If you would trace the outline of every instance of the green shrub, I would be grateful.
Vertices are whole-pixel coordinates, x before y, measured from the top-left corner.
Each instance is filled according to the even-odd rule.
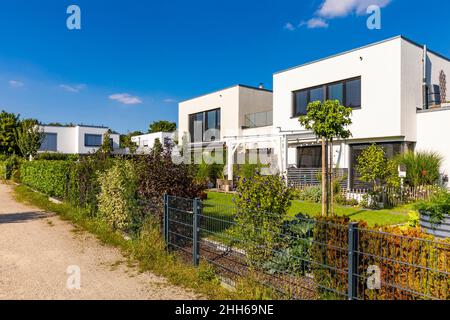
[[[433,152],[408,152],[398,157],[398,162],[406,166],[406,170],[407,176],[405,181],[408,185],[412,186],[416,186],[433,185],[438,183],[440,178],[440,170],[443,158],[440,154]]]
[[[40,153],[37,155],[36,155],[34,159],[37,160],[68,160],[75,161],[79,159],[79,156],[75,154],[67,154],[57,153],[43,152],[45,153]]]
[[[322,190],[320,186],[313,186],[311,187],[307,187],[301,190],[297,196],[298,196],[298,200],[303,201],[307,201],[315,203],[320,203],[322,198]]]
[[[73,164],[70,173],[66,198],[70,203],[73,206],[84,209],[91,217],[97,215],[97,197],[100,192],[100,186],[98,178],[99,174],[111,168],[113,161],[111,158],[101,153],[97,153],[89,156],[80,158],[81,159]]]
[[[268,259],[272,254],[275,247],[279,244],[283,223],[287,216],[288,209],[290,208],[292,196],[291,191],[286,185],[285,180],[279,176],[265,176],[257,175],[250,179],[241,179],[237,189],[237,195],[235,199],[237,209],[236,220],[238,224],[234,230],[243,242],[250,263],[260,265]]]
[[[66,187],[70,171],[71,162],[67,161],[33,161],[29,162],[24,162],[21,167],[21,181],[26,185],[49,196],[52,196],[60,198],[64,198],[66,191]]]
[[[23,158],[20,157],[16,155],[10,155],[4,163],[4,178],[7,180],[12,180],[18,182],[20,181],[20,168],[23,161]]]
[[[99,217],[103,219],[115,230],[129,231],[132,226],[138,223],[137,214],[138,208],[136,199],[137,183],[137,177],[132,163],[128,161],[116,161],[112,168],[105,172],[99,175],[100,193],[98,196],[98,209]]]
[[[421,214],[429,216],[430,221],[433,225],[437,225],[441,224],[445,217],[445,216],[450,214],[450,194],[446,191],[441,191],[434,195],[433,195],[429,201],[422,201],[416,204],[415,207]]]

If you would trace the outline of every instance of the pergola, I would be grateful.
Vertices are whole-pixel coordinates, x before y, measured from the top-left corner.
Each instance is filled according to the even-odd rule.
[[[298,143],[302,141],[310,141],[316,139],[312,133],[308,131],[280,131],[276,133],[259,135],[229,136],[224,138],[227,149],[227,172],[228,180],[232,181],[234,177],[233,169],[235,162],[235,158],[236,152],[240,149],[244,150],[255,149],[273,149],[276,157],[276,166],[274,169],[274,163],[271,163],[272,169],[272,173],[279,173],[286,174],[288,167],[288,157],[289,143],[292,142]]]

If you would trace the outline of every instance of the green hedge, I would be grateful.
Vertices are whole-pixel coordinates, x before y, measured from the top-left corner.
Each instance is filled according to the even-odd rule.
[[[6,179],[6,166],[4,161],[0,161],[0,180],[2,180]]]
[[[61,198],[65,197],[67,183],[72,162],[70,161],[51,161],[37,160],[39,161],[24,162],[21,168],[21,182],[47,195]]]

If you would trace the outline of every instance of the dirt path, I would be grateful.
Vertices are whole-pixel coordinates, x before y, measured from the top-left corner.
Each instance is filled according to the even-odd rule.
[[[80,299],[84,300],[99,299],[110,299],[117,300],[126,299],[149,300],[172,299],[195,299],[196,295],[184,289],[170,285],[162,278],[149,273],[139,273],[135,267],[128,266],[126,260],[117,249],[104,246],[91,235],[85,232],[81,232],[69,223],[61,220],[56,216],[41,211],[35,208],[18,203],[12,197],[12,187],[0,183],[0,299],[37,299],[41,300],[58,299]],[[81,290],[67,290],[67,281],[69,277],[67,270],[69,266],[80,266]]]

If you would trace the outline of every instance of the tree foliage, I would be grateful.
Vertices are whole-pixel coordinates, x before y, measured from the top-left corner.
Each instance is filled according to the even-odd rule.
[[[352,108],[346,107],[341,105],[338,100],[328,100],[324,102],[318,101],[310,103],[307,108],[307,114],[299,118],[299,123],[308,130],[312,130],[318,138],[332,139],[337,138],[347,139],[351,136],[351,132],[346,128],[353,123],[351,119],[352,112]]]
[[[177,127],[176,123],[164,120],[160,120],[162,121],[156,121],[151,124],[150,124],[149,128],[148,133],[167,132],[167,133],[176,131]]]
[[[38,121],[33,119],[26,119],[21,121],[18,127],[15,132],[15,137],[17,145],[23,157],[30,159],[36,155],[43,141],[45,136],[42,129],[40,129],[38,125]]]
[[[17,145],[15,136],[15,132],[19,125],[19,115],[2,111],[0,114],[0,154],[8,154],[6,155],[16,154],[20,152]]]
[[[243,178],[240,182],[237,189],[237,195],[235,199],[237,209],[236,219],[237,225],[234,230],[239,238],[244,239],[243,243],[250,261],[257,264],[262,263],[270,256],[278,243],[284,220],[286,219],[288,210],[290,206],[292,198],[291,190],[287,187],[284,179],[279,176],[266,176],[256,175],[250,179]]]
[[[361,155],[357,159],[357,171],[360,175],[360,180],[372,184],[375,191],[390,178],[396,171],[396,166],[394,161],[388,159],[382,147],[381,147],[374,144],[362,151]]]
[[[107,171],[99,175],[100,192],[98,196],[98,205],[99,217],[103,218],[113,229],[117,230],[128,231],[136,221],[139,216],[138,207],[136,197],[137,183],[137,179],[134,168],[131,162],[123,160],[119,160]]]
[[[196,181],[194,167],[183,163],[179,164],[173,163],[172,156],[173,145],[169,140],[165,140],[165,145],[161,152],[151,152],[146,155],[139,156],[137,162],[139,182],[138,194],[140,199],[145,207],[145,212],[157,217],[158,221],[162,221],[162,200],[164,194],[192,199],[200,196],[202,191],[205,189],[205,185]]]

